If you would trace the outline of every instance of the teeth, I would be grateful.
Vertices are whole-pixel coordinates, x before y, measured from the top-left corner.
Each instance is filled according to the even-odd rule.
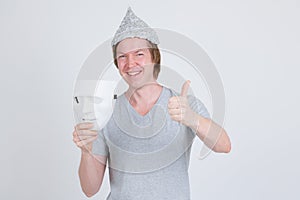
[[[140,71],[135,71],[137,72],[127,72],[128,75],[132,76],[136,75],[140,73]]]

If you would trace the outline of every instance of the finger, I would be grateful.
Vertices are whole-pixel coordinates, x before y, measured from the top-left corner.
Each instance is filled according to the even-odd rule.
[[[168,103],[177,102],[177,96],[172,96],[171,98],[170,96]]]
[[[80,123],[76,125],[75,129],[78,130],[85,130],[93,128],[94,124],[93,126],[93,123],[89,122],[83,122],[85,123]]]
[[[176,102],[171,102],[173,103],[169,103],[168,106],[169,109],[175,109],[180,107],[180,104]]]
[[[87,140],[90,138],[98,137],[96,136],[80,136],[79,137],[75,137],[74,136],[73,141],[76,142]]]
[[[92,142],[97,139],[96,137],[92,137],[86,140],[83,140],[76,142],[76,145],[81,148],[84,147],[88,148],[88,146],[92,145]]]
[[[178,96],[174,96],[170,98],[168,103],[168,107],[171,108],[179,108],[181,104],[181,100],[182,101],[180,97]]]
[[[186,97],[187,95],[190,84],[190,80],[188,80],[183,84],[181,92],[181,96]]]
[[[77,136],[94,136],[98,134],[97,131],[93,130],[79,130],[75,133],[77,133]]]
[[[170,115],[179,115],[183,112],[179,109],[169,109],[168,111]]]
[[[182,110],[186,109],[188,105],[184,102],[182,102],[178,103],[168,104],[168,109],[178,109]]]
[[[171,119],[178,122],[181,122],[182,118],[182,115],[180,114],[178,115],[171,115]]]
[[[91,138],[87,138],[86,140],[81,140],[76,142],[76,145],[81,148],[90,144],[95,140],[98,138],[96,137],[89,137]]]

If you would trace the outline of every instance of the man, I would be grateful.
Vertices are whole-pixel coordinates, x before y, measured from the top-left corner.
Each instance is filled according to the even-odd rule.
[[[73,140],[82,151],[79,173],[82,190],[89,198],[98,192],[102,183],[107,161],[109,165],[110,183],[110,193],[106,199],[129,200],[167,199],[178,200],[190,199],[190,193],[188,173],[189,160],[191,143],[196,135],[210,148],[214,151],[228,153],[231,148],[229,137],[222,128],[209,119],[209,115],[205,107],[199,100],[192,96],[186,96],[190,82],[186,80],[179,95],[170,89],[162,86],[156,81],[160,70],[160,53],[157,46],[159,42],[156,33],[129,8],[112,42],[114,61],[121,75],[128,85],[128,90],[117,99],[112,117],[104,128],[98,133],[92,130],[92,124],[84,123],[76,125],[73,135]]]

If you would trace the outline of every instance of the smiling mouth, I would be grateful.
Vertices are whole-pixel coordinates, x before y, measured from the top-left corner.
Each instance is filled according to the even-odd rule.
[[[132,72],[128,72],[126,73],[130,76],[135,76],[141,73],[143,71],[134,71]]]

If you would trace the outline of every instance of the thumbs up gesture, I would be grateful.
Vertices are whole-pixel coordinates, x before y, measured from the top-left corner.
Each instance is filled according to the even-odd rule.
[[[183,84],[180,96],[174,96],[169,99],[168,105],[168,109],[171,119],[172,119],[185,125],[190,127],[190,126],[194,125],[193,123],[195,120],[195,114],[196,114],[190,107],[188,102],[187,95],[190,83],[189,79],[188,81],[187,81]]]

